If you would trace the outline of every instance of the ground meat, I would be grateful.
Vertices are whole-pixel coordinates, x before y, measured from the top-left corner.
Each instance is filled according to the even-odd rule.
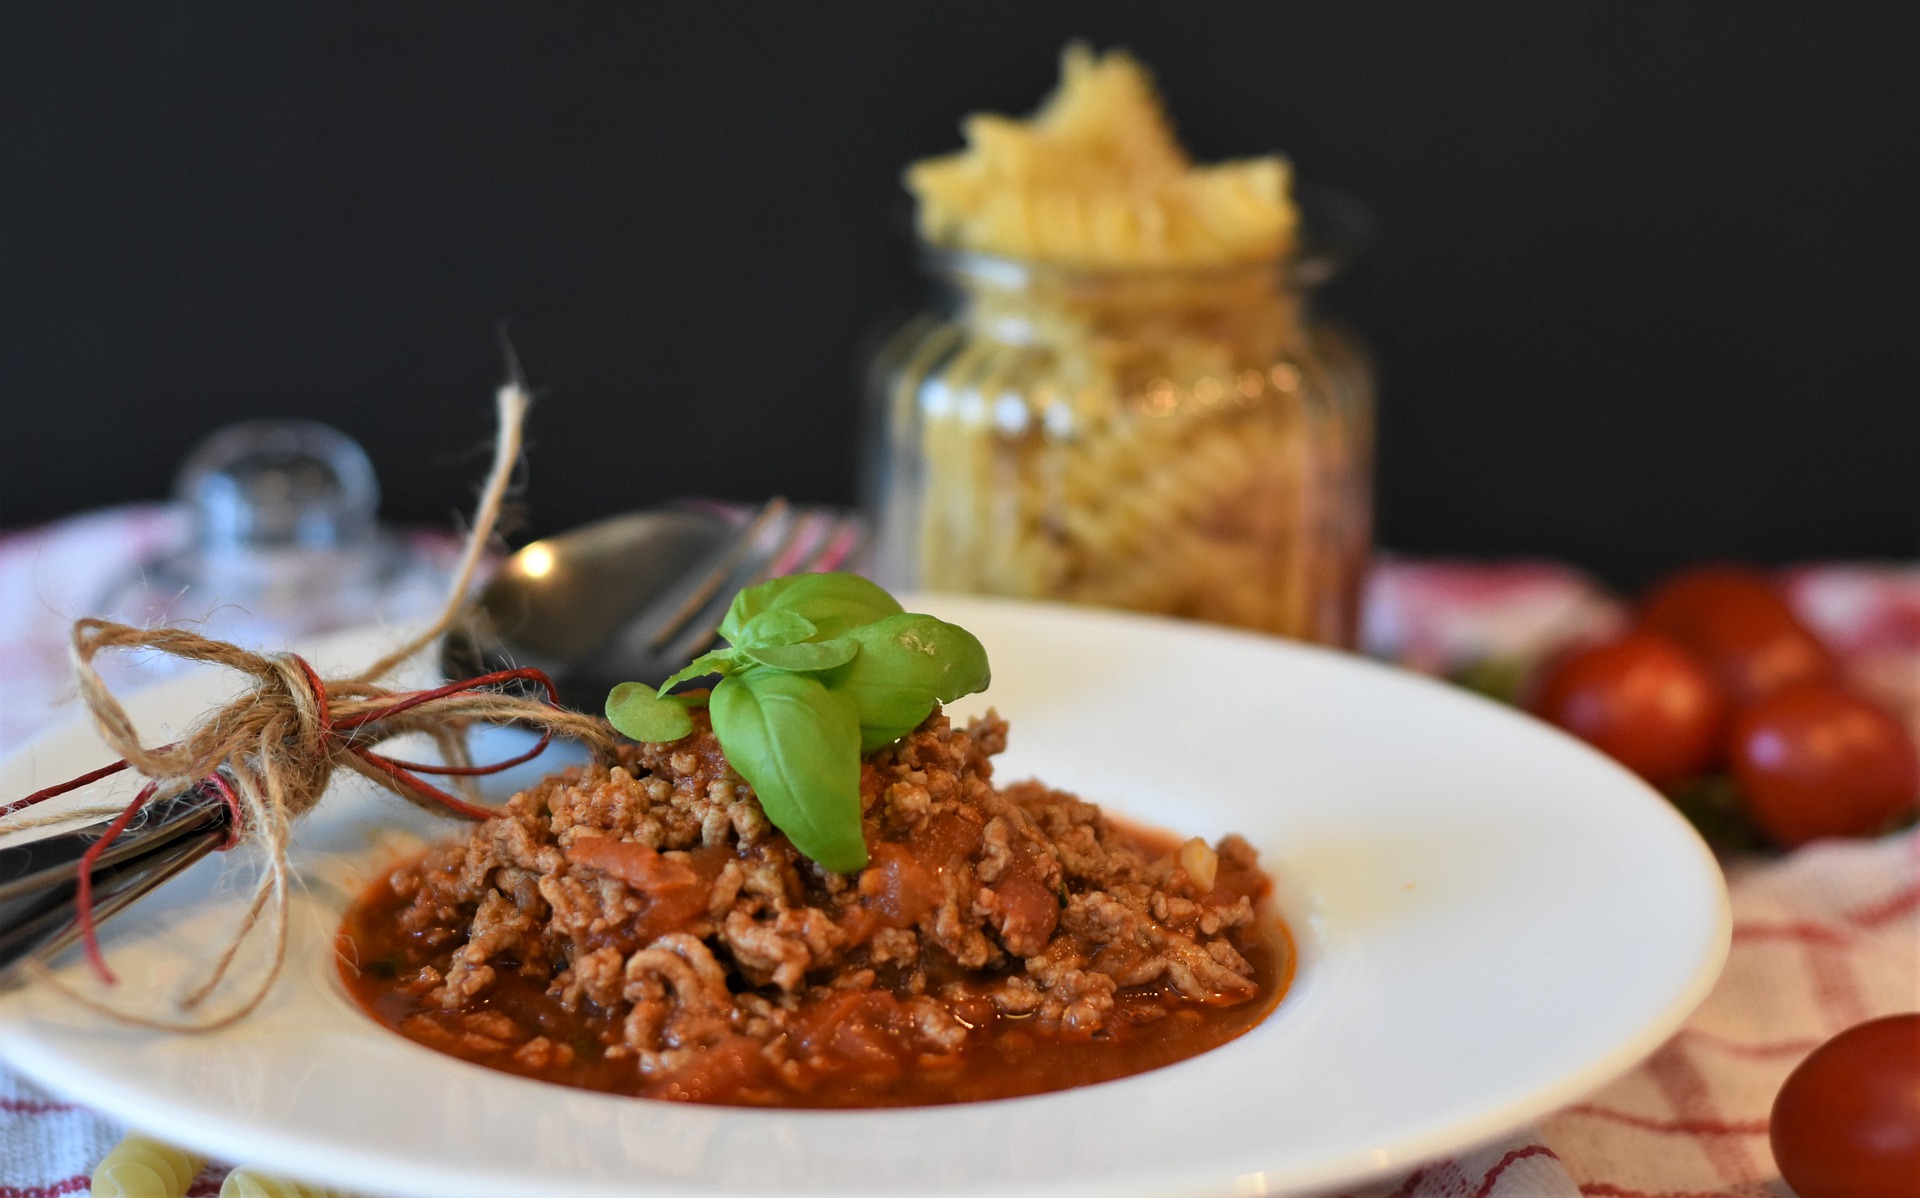
[[[736,1013],[725,971],[703,942],[685,933],[669,933],[625,960],[621,998],[630,1005],[622,1027],[622,1048],[637,1055],[642,1073],[663,1073],[688,1065],[700,1051],[716,1045],[730,1036]]]
[[[727,764],[701,712],[694,734],[669,746],[629,745],[615,764],[571,769],[513,797],[500,817],[396,870],[386,881],[400,929],[419,951],[403,983],[442,1015],[411,1014],[400,1025],[410,1036],[471,1054],[504,1053],[529,1070],[572,1061],[583,1039],[499,1015],[494,990],[533,986],[558,1010],[591,1018],[599,1053],[682,1097],[711,1098],[715,1087],[802,1086],[823,1067],[873,1072],[953,1059],[986,1022],[1019,1018],[1043,1034],[1078,1040],[1159,1018],[1181,1002],[1213,1006],[1245,1002],[1257,993],[1255,971],[1233,939],[1255,919],[1250,894],[1263,883],[1246,842],[1230,836],[1216,847],[1218,880],[1202,891],[1172,851],[1155,850],[1081,799],[1031,782],[996,789],[990,757],[1006,745],[1006,724],[991,714],[958,730],[937,709],[917,731],[862,763],[861,802],[870,866],[845,878],[802,858],[767,821],[749,787]]]

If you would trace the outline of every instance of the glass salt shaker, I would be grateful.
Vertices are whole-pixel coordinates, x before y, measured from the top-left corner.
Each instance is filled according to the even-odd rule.
[[[446,577],[377,523],[379,488],[370,460],[357,441],[326,424],[273,418],[231,425],[216,432],[191,453],[175,478],[174,497],[185,518],[186,532],[178,543],[130,571],[99,605],[109,617],[141,626],[182,625],[207,636],[254,648],[281,648],[300,638],[377,621],[401,621],[430,613],[442,598]]]

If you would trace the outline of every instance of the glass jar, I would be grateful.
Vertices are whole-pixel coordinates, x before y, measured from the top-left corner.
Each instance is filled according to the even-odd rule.
[[[1057,599],[1209,620],[1334,645],[1354,644],[1360,591],[1371,537],[1372,384],[1365,356],[1348,336],[1307,319],[1305,292],[1326,273],[1323,263],[1276,262],[1192,270],[1083,270],[963,253],[938,253],[928,259],[943,294],[939,308],[908,323],[882,350],[872,372],[865,491],[875,530],[875,577],[890,587]]]

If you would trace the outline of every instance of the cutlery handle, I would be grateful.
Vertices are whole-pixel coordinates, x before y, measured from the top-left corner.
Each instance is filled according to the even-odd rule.
[[[0,977],[18,973],[11,968],[29,956],[51,957],[78,939],[77,904],[79,870],[85,854],[98,843],[112,821],[101,822],[0,848]],[[152,803],[99,855],[92,868],[92,913],[96,924],[127,907],[227,840],[232,814],[215,788],[200,784],[166,801]]]
[[[74,876],[50,885],[29,902],[16,902],[0,924],[0,984],[19,977],[14,967],[28,957],[50,958],[75,943],[80,935],[77,913],[77,884]],[[92,914],[97,926],[178,874],[225,841],[224,828],[171,839],[146,854],[96,872],[93,877]]]
[[[230,826],[231,814],[217,789],[204,783],[191,787],[168,799],[150,802],[94,862],[96,874],[144,856],[172,840],[217,828],[223,831]],[[108,819],[35,839],[0,845],[0,928],[7,926],[9,907],[73,878],[84,855],[101,839],[112,821]]]

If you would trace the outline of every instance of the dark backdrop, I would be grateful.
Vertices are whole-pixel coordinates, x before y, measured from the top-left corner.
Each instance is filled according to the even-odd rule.
[[[526,495],[532,533],[683,493],[849,500],[854,494],[857,359],[875,326],[920,302],[898,172],[910,158],[953,148],[966,110],[1027,111],[1052,83],[1058,47],[1071,35],[1130,46],[1156,67],[1183,134],[1203,157],[1285,150],[1303,178],[1363,196],[1378,218],[1378,240],[1329,299],[1376,347],[1382,370],[1380,538],[1408,552],[1566,555],[1624,583],[1697,556],[1911,555],[1916,545],[1916,76],[1908,6],[1154,3],[422,5],[381,3],[10,8],[0,32],[0,338],[6,431],[0,442],[0,523],[15,527],[95,505],[164,494],[175,462],[214,426],[252,414],[294,414],[335,422],[373,451],[391,520],[442,521],[469,501],[490,430],[495,318],[508,315],[529,370],[543,386]]]

